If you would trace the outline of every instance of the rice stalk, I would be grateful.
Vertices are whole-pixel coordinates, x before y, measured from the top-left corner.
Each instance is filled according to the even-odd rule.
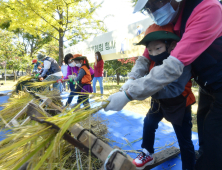
[[[8,100],[8,103],[4,103],[0,106],[4,107],[4,109],[0,111],[0,116],[3,121],[0,121],[0,126],[6,125],[6,123],[7,123],[20,111],[32,100],[34,99],[33,96],[28,93],[20,93],[19,95],[15,95],[11,96]]]
[[[71,110],[53,117],[43,117],[42,119],[50,122],[60,127],[59,133],[52,129],[48,125],[35,122],[30,122],[29,124],[13,128],[11,134],[7,134],[7,138],[0,142],[0,169],[10,170],[12,169],[16,169],[26,162],[29,161],[28,169],[55,169],[55,167],[61,169],[66,164],[60,161],[67,161],[67,151],[75,147],[68,144],[63,140],[63,136],[66,131],[76,123],[84,120],[89,117],[89,115],[96,113],[99,110],[105,107],[107,105],[102,105],[104,106],[99,106],[90,110],[79,110],[75,112],[72,112],[76,109],[74,108]]]
[[[40,82],[31,82],[26,84],[27,86],[28,87],[37,88],[49,86],[52,84],[56,83],[56,81],[44,81]]]
[[[26,75],[28,76],[23,76],[19,78],[17,82],[14,86],[17,87],[21,82],[26,81],[30,81],[30,80],[35,78],[32,76]]]

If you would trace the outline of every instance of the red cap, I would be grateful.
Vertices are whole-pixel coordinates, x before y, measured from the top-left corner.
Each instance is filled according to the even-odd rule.
[[[37,63],[37,59],[33,59],[32,62],[33,63]]]

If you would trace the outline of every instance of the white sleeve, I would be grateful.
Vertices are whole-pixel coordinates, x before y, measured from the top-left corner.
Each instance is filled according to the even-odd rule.
[[[133,77],[131,78],[137,79],[142,77],[146,75],[149,71],[150,62],[146,57],[142,56],[140,56],[136,61],[136,62],[131,71],[128,75],[128,77]]]
[[[50,69],[51,65],[51,62],[46,60],[44,60],[44,69]]]
[[[162,65],[154,67],[147,76],[137,79],[131,82],[128,89],[128,93],[133,100],[143,100],[147,98],[161,90],[165,86],[179,78],[183,72],[184,65],[179,60],[174,57],[171,56],[164,60]]]

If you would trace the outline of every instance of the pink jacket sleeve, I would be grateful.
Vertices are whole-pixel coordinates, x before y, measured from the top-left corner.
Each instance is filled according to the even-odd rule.
[[[179,42],[178,43],[174,50],[171,52],[171,56],[172,56],[178,59],[186,66],[190,64],[213,43],[214,40],[221,36],[222,36],[222,6],[218,3],[215,1],[202,1],[194,10],[191,15],[186,24],[185,32],[182,37],[181,41]]]

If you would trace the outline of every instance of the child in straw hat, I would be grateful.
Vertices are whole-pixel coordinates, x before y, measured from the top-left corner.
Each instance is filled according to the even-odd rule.
[[[171,122],[175,131],[181,151],[182,167],[183,170],[193,170],[194,166],[195,159],[194,148],[191,138],[191,130],[192,126],[191,119],[191,105],[195,102],[195,98],[191,90],[192,84],[190,80],[191,76],[191,65],[185,67],[183,73],[179,79],[170,84],[166,86],[161,90],[152,96],[151,103],[151,107],[146,116],[144,120],[142,148],[143,150],[133,161],[137,168],[138,169],[142,169],[146,166],[154,163],[154,156],[153,158],[154,148],[155,132],[158,127],[158,123],[164,118]],[[153,24],[145,31],[145,37],[136,45],[145,45],[148,50],[151,63],[149,72],[153,67],[162,64],[164,59],[168,58],[168,57],[180,39],[178,36],[173,33],[173,29],[172,25],[160,26]]]

